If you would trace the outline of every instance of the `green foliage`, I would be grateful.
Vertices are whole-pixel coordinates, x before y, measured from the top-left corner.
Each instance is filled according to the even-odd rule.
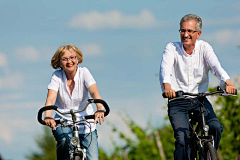
[[[127,149],[128,158],[133,160],[138,159],[143,159],[141,160],[149,159],[149,157],[154,158],[158,157],[158,153],[156,145],[153,140],[153,138],[151,135],[147,135],[146,132],[146,130],[144,130],[138,126],[131,120],[125,120],[125,121],[130,129],[131,129],[132,133],[136,136],[137,140],[135,141],[131,140],[131,139],[126,137],[123,132],[119,132],[119,137],[126,142],[126,146],[123,148],[126,152]],[[121,155],[122,150],[119,150],[118,148],[118,153],[119,151],[121,152],[117,154],[120,155]]]
[[[37,136],[35,140],[40,150],[40,152],[31,151],[33,152],[31,153],[30,154],[25,157],[29,160],[57,160],[56,155],[56,142],[51,132],[51,129],[48,127],[44,127],[44,134],[42,135]]]
[[[115,128],[113,128],[113,131],[118,133],[120,138],[124,141],[126,145],[124,147],[120,147],[116,145],[115,146],[115,151],[110,157],[106,158],[106,160],[110,159],[119,160],[127,160],[125,159],[134,160],[161,160],[162,158],[160,155],[159,151],[159,147],[157,144],[156,136],[158,136],[159,141],[161,142],[164,150],[165,155],[165,159],[173,159],[174,143],[175,140],[173,135],[173,131],[170,125],[167,125],[163,127],[159,130],[153,128],[149,125],[148,124],[149,128],[144,129],[139,126],[132,120],[124,118],[123,120],[127,125],[131,131],[134,136],[136,137],[134,141],[133,139],[127,137],[124,133],[120,132]],[[156,132],[153,131],[157,131],[157,135]]]
[[[124,141],[125,145],[123,147],[116,145],[113,141],[114,148],[114,152],[110,155],[106,154],[106,152],[100,148],[99,151],[99,159],[102,160],[164,160],[160,155],[159,146],[159,142],[161,142],[165,157],[166,160],[173,160],[173,153],[175,148],[174,143],[175,141],[173,131],[171,125],[166,125],[159,129],[157,129],[148,124],[148,128],[145,129],[136,124],[133,120],[125,118],[122,119],[131,131],[135,138],[130,138],[122,132],[118,131],[117,127],[113,127],[113,132],[118,133],[120,139]],[[223,97],[217,96],[215,101],[212,105],[217,105],[219,109],[215,111],[220,121],[224,128],[222,135],[222,137],[218,151],[220,151],[222,156],[221,159],[228,160],[232,160],[236,158],[240,153],[240,99],[232,97]],[[40,152],[33,152],[29,155],[27,157],[28,160],[52,160],[56,159],[56,143],[54,137],[53,137],[49,128],[45,127],[44,130],[44,135],[40,136],[36,139],[37,146],[40,148]],[[209,91],[213,91],[217,88],[210,88]]]
[[[105,151],[100,148],[99,151],[99,159],[102,160],[111,160],[111,159],[105,152]]]
[[[173,160],[174,158],[173,153],[175,149],[175,142],[174,133],[171,125],[166,125],[162,127],[159,131],[159,132],[163,146],[165,155],[166,156],[166,160]]]
[[[220,110],[216,110],[216,113],[222,125],[224,126],[224,130],[219,148],[222,156],[221,158],[225,160],[230,160],[235,159],[240,152],[240,99],[232,97],[223,97],[217,96],[216,100],[214,105],[221,106]],[[154,128],[150,129],[151,127],[144,129],[140,127],[133,121],[124,119],[125,122],[137,139],[135,141],[127,137],[122,132],[118,132],[114,127],[113,131],[119,133],[120,138],[125,141],[126,145],[127,146],[123,147],[115,146],[115,152],[107,158],[117,160],[124,160],[128,159],[135,160],[142,159],[140,160],[151,159],[163,159],[159,156],[159,152],[156,143],[156,138],[154,134]],[[166,159],[169,160],[173,159],[173,153],[175,148],[174,143],[175,141],[173,131],[171,125],[167,125],[158,130],[157,130],[160,136]],[[209,91],[215,91],[217,88],[210,88]],[[127,158],[123,156],[125,151],[127,154]]]

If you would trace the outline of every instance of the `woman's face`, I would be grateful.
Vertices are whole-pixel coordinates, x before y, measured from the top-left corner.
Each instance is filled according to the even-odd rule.
[[[75,52],[71,49],[69,50],[67,50],[60,59],[60,66],[63,70],[64,68],[65,73],[67,74],[71,74],[76,72],[76,70],[78,63],[78,57],[77,57]]]

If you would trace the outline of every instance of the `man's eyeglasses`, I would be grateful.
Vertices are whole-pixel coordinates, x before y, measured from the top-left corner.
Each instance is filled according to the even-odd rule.
[[[68,62],[68,60],[75,61],[77,57],[78,56],[72,56],[68,58],[65,58],[59,59],[63,62]]]
[[[184,34],[186,31],[188,34],[192,34],[199,31],[189,30],[181,29],[178,31],[182,34]]]

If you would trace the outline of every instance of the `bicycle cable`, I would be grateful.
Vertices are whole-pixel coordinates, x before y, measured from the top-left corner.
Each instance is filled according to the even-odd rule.
[[[62,132],[63,133],[65,138],[67,141],[68,147],[71,149],[72,148],[69,141],[67,136],[66,135],[63,130],[63,124],[61,124],[61,128]]]
[[[89,144],[88,147],[87,147],[83,145],[87,150],[90,146],[92,141],[92,136],[91,123],[94,123],[92,122],[85,121],[90,124],[86,125],[88,124],[85,125],[89,127],[90,131],[82,140],[83,140],[91,134],[91,139]],[[90,126],[88,126],[88,125],[89,125]],[[85,126],[84,125],[84,127],[85,127]]]

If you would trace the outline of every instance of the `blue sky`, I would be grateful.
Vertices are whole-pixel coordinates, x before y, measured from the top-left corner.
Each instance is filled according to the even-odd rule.
[[[111,114],[104,125],[98,127],[99,137],[99,146],[108,149],[112,146],[108,138],[118,138],[111,131],[110,123],[114,124],[127,134],[132,136],[120,118],[119,113],[126,113],[141,126],[145,127],[149,119],[154,127],[159,127],[164,123],[164,118],[167,112],[165,107],[166,101],[162,98],[157,74],[158,74],[163,50],[167,43],[180,40],[178,31],[180,19],[185,15],[191,13],[198,15],[203,19],[203,26],[201,39],[211,43],[223,67],[229,74],[231,78],[238,77],[240,69],[240,49],[236,46],[240,45],[240,2],[236,0],[226,0],[211,1],[207,0],[197,1],[180,1],[158,0],[142,1],[114,0],[82,1],[78,0],[66,1],[47,0],[37,1],[27,0],[23,1],[11,0],[13,1],[1,0],[0,5],[0,31],[0,104],[1,108],[0,117],[0,153],[5,159],[24,160],[24,156],[31,150],[38,150],[34,141],[42,132],[43,128],[36,120],[36,115],[39,108],[44,105],[46,97],[48,84],[53,70],[50,65],[51,58],[57,49],[62,45],[71,43],[75,45],[83,52],[84,60],[80,66],[88,67],[96,80],[102,98],[108,102],[111,107]],[[217,79],[211,76],[211,86],[215,86],[219,83]]]

